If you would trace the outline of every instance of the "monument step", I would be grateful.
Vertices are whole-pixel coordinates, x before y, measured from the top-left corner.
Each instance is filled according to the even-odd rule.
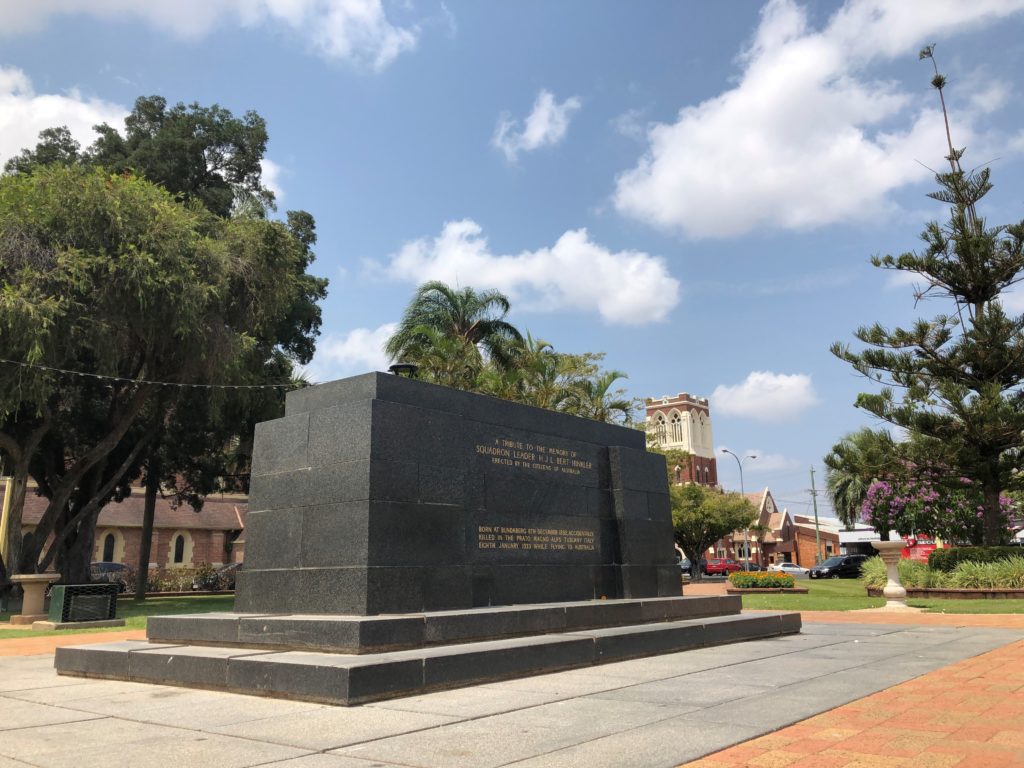
[[[341,654],[302,650],[274,651],[252,648],[131,641],[57,648],[55,663],[58,674],[184,686],[344,705],[349,705],[605,663],[800,632],[801,621],[798,613],[767,613],[687,619],[526,636],[493,641],[481,641],[372,654]]]
[[[151,617],[146,628],[149,642],[362,654],[592,629],[739,614],[741,597],[695,596],[605,601],[598,600],[543,604],[531,604],[420,613],[365,616],[343,615],[269,615],[230,613],[214,613]]]

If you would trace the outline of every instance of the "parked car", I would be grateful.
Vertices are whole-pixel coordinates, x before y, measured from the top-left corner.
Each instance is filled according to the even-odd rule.
[[[213,591],[234,590],[236,577],[243,563],[231,563],[222,566],[211,572],[198,576],[192,581],[191,588],[197,591]]]
[[[709,575],[723,574],[727,575],[733,572],[742,570],[743,566],[735,560],[727,558],[712,558],[707,560],[704,569],[704,574]]]
[[[808,574],[809,578],[856,578],[860,576],[862,566],[868,559],[868,555],[859,554],[855,555],[834,556],[811,568]]]
[[[767,570],[770,571],[788,573],[795,576],[807,575],[809,570],[794,563],[786,562],[778,562],[769,565]]]
[[[742,564],[744,570],[751,572],[765,571],[765,567],[758,563],[752,561],[748,563],[744,562]]]
[[[94,562],[90,564],[90,580],[94,583],[115,583],[119,585],[119,592],[125,592],[132,576],[132,571],[128,566],[122,563],[106,562]]]

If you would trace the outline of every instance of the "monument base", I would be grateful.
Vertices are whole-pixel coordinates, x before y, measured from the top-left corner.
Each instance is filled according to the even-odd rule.
[[[344,705],[350,705],[537,674],[799,632],[802,623],[798,613],[739,614],[740,597],[677,597],[636,600],[591,601],[380,616],[267,616],[231,613],[151,618],[147,640],[57,648],[55,663],[58,674],[185,686]]]

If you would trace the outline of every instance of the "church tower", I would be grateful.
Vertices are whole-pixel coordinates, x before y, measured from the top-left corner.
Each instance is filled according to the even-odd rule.
[[[675,397],[649,398],[645,399],[647,431],[653,435],[659,446],[667,450],[681,450],[691,454],[691,466],[672,468],[677,482],[690,482],[711,486],[718,485],[717,470],[708,400],[681,392]]]

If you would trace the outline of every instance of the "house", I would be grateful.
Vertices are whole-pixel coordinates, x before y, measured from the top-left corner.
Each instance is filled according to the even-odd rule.
[[[217,566],[243,560],[242,538],[247,512],[247,496],[224,494],[208,496],[201,512],[197,513],[186,505],[174,507],[168,499],[157,498],[149,567],[156,570],[190,567],[205,563]],[[135,488],[130,496],[121,502],[111,502],[100,511],[96,527],[93,561],[118,562],[137,569],[142,530],[144,496],[142,488]],[[30,484],[23,514],[23,534],[32,531],[41,520],[47,501],[34,493],[34,486]],[[0,481],[0,499],[5,491],[4,483]]]

